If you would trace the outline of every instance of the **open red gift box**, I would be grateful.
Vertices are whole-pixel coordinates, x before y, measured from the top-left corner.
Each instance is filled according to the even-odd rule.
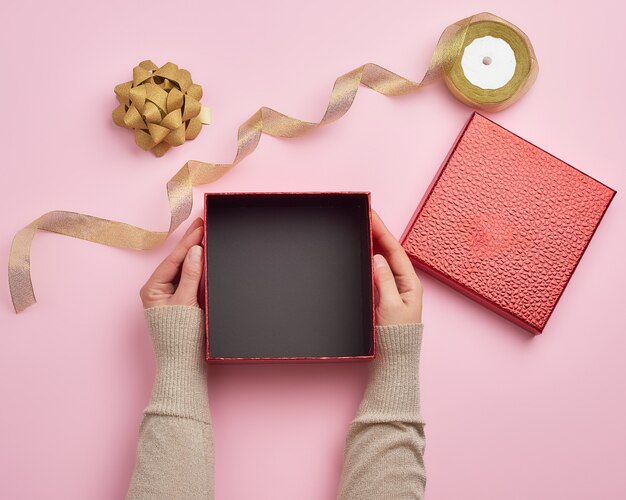
[[[210,361],[262,361],[295,360],[300,361],[367,360],[375,357],[374,298],[370,194],[366,192],[318,192],[314,193],[205,193],[205,247],[204,300],[207,342],[206,358]]]

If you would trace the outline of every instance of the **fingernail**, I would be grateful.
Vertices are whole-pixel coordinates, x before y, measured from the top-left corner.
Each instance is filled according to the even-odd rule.
[[[374,257],[374,262],[376,267],[382,267],[386,265],[386,261],[384,257],[383,256],[379,254],[375,254]]]
[[[200,246],[196,245],[190,249],[189,257],[189,261],[194,264],[198,264],[201,261],[202,249]]]

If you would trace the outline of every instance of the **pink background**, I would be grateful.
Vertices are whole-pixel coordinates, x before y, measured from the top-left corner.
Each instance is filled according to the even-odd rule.
[[[427,438],[428,499],[617,499],[626,498],[626,401],[626,338],[623,324],[626,269],[624,126],[623,4],[615,0],[573,4],[570,0],[517,2],[416,1],[359,2],[266,0],[262,2],[64,2],[12,2],[5,6],[0,41],[3,48],[0,192],[0,261],[6,263],[12,234],[44,212],[55,209],[78,211],[164,231],[169,218],[164,184],[187,159],[229,162],[234,156],[237,126],[263,104],[304,119],[319,120],[335,77],[367,61],[376,62],[408,77],[419,78],[445,25],[485,9],[518,24],[532,39],[541,67],[535,87],[517,105],[490,118],[619,191],[542,336],[535,338],[428,276],[422,276],[425,289],[423,361],[421,371]],[[180,236],[181,230],[161,249],[145,253],[124,251],[49,234],[37,235],[32,252],[33,278],[39,303],[18,316],[13,314],[7,285],[0,294],[0,497],[10,499],[122,499],[132,472],[138,426],[150,392],[155,366],[138,296],[139,287]],[[221,366],[210,368],[210,393],[217,449],[216,491],[218,499],[324,500],[334,498],[339,478],[345,433],[366,385],[366,364]],[[293,141],[264,137],[256,153],[218,182],[195,191],[197,217],[203,191],[370,190],[375,207],[398,237],[471,110],[454,100],[441,83],[416,95],[389,99],[362,88],[347,116],[327,128]],[[115,127],[109,116],[115,105],[113,86],[130,79],[132,66],[147,57],[160,64],[171,60],[188,69],[205,90],[204,103],[214,109],[214,123],[195,140],[158,159],[134,146],[131,132]]]

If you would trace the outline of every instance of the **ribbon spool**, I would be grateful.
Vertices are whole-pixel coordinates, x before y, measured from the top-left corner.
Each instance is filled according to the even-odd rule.
[[[238,128],[237,150],[234,160],[228,164],[217,164],[191,160],[187,163],[167,182],[167,194],[171,213],[169,231],[151,231],[124,223],[73,212],[61,211],[48,212],[26,226],[15,235],[10,251],[8,271],[10,292],[17,313],[36,302],[30,274],[30,247],[36,231],[43,230],[115,247],[136,250],[147,250],[157,248],[190,216],[193,206],[193,187],[214,182],[252,153],[256,148],[262,135],[293,138],[338,120],[349,110],[361,84],[385,96],[398,96],[416,92],[431,83],[443,79],[457,99],[475,108],[491,111],[503,109],[517,101],[530,87],[536,78],[538,67],[530,41],[516,26],[490,13],[482,13],[461,20],[447,27],[442,34],[435,48],[429,67],[421,81],[415,82],[370,62],[341,76],[335,81],[325,113],[319,122],[302,121],[266,107],[260,108]]]
[[[511,105],[526,93],[535,81],[538,73],[538,66],[532,46],[527,36],[515,26],[501,19],[495,20],[481,14],[473,22],[468,25],[459,55],[455,59],[451,67],[444,75],[444,80],[448,88],[457,99],[470,106],[489,111],[498,111]]]

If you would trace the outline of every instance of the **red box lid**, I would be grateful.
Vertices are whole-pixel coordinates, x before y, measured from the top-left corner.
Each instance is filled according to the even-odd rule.
[[[610,188],[498,125],[478,113],[474,113],[460,135],[417,209],[401,240],[405,249],[416,266],[432,274],[477,301],[534,333],[541,333],[616,191]]]

